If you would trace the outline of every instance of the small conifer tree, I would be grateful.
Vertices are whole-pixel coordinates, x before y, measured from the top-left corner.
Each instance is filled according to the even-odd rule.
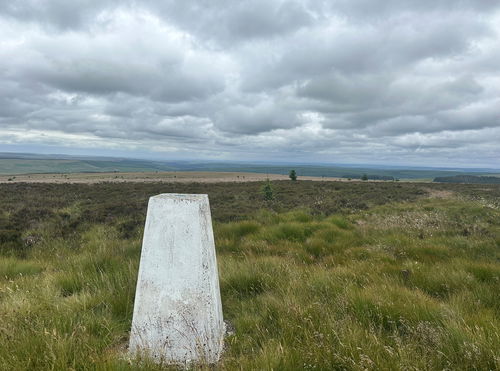
[[[263,187],[262,186],[262,191],[264,198],[266,201],[270,201],[274,199],[274,191],[270,182],[268,178],[267,180]]]
[[[289,177],[292,181],[296,181],[297,179],[297,175],[295,170],[290,170]]]

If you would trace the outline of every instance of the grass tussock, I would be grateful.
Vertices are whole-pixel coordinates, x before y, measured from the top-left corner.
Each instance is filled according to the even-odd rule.
[[[43,266],[36,262],[22,260],[10,257],[5,257],[0,260],[0,279],[5,279],[10,280],[22,277],[23,276],[35,275],[39,273],[43,270]]]
[[[232,220],[216,217],[214,223],[224,315],[235,329],[226,339],[227,348],[218,369],[260,369],[264,370],[329,369],[500,369],[500,210],[464,192],[462,196],[435,199],[411,198],[403,202],[382,203],[330,213],[320,213],[315,199],[288,212],[276,210],[272,206]],[[77,369],[120,370],[152,370],[169,369],[167,365],[156,365],[148,359],[129,360],[124,357],[130,328],[141,241],[140,210],[123,214],[119,202],[106,204],[106,217],[96,218],[85,201],[64,205],[70,196],[52,201],[57,207],[43,209],[41,204],[35,206],[22,228],[15,224],[22,207],[14,201],[0,215],[4,230],[12,231],[0,243],[0,369],[31,370]],[[343,189],[332,189],[345,204],[357,205],[356,189],[342,195]],[[362,190],[373,194],[386,191],[387,184],[366,184]],[[293,188],[283,188],[282,192],[296,193]],[[241,201],[245,196],[227,193]],[[118,198],[111,189],[110,200]]]

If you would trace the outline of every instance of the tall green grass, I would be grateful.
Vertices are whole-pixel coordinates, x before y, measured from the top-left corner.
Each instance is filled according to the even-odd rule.
[[[2,257],[0,260],[0,279],[12,280],[24,276],[34,275],[41,272],[44,268],[40,264],[34,261],[27,261],[15,258],[9,257]]]
[[[423,200],[375,207],[363,212],[322,216],[303,210],[280,213],[263,210],[247,220],[214,224],[224,315],[235,329],[226,339],[226,350],[217,368],[230,370],[365,369],[500,369],[500,211],[472,201],[449,200]],[[124,234],[120,223],[112,225],[87,222],[76,233],[54,238],[53,224],[34,226],[32,231],[44,236],[24,259],[0,255],[0,370],[138,370],[168,369],[167,365],[156,365],[147,359],[129,360],[126,355],[140,250],[140,233]],[[76,208],[63,210],[68,214],[81,212]]]

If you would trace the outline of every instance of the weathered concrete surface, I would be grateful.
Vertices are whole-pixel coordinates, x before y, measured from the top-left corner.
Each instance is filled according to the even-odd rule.
[[[201,362],[214,363],[219,359],[223,345],[224,327],[209,201],[207,195],[163,194],[149,198],[135,301],[129,350],[133,354],[139,351],[147,353],[158,359],[171,363]]]

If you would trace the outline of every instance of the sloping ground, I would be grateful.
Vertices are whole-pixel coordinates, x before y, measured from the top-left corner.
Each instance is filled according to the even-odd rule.
[[[423,191],[430,185],[368,184],[274,182],[276,200],[266,204],[258,184],[168,185],[158,184],[60,185],[0,185],[1,223],[3,230],[20,226],[21,243],[0,233],[0,369],[167,369],[147,362],[123,359],[130,325],[140,249],[144,203],[148,195],[165,191],[211,193],[224,314],[234,327],[234,333],[226,339],[227,349],[219,369],[496,369],[500,366],[500,212],[496,206],[500,189],[493,187],[481,188],[439,185],[429,187],[437,193]],[[448,191],[445,197],[437,198],[439,191]],[[236,204],[241,210],[230,209]]]
[[[71,173],[94,172],[101,172],[126,171],[130,172],[137,171],[150,171],[156,169],[152,162],[130,161],[105,161],[57,159],[10,159],[0,158],[0,174],[16,175],[17,174],[48,173]],[[169,170],[169,166],[162,166],[160,170]]]

